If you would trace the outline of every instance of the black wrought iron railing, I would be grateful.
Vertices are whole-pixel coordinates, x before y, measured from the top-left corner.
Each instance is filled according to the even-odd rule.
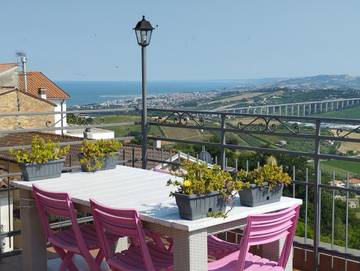
[[[65,116],[71,114],[79,117],[85,115],[98,121],[94,122],[80,122],[63,127],[56,125],[46,125],[34,127],[17,127],[10,129],[0,126],[0,143],[4,136],[35,132],[53,133],[59,131],[79,130],[83,131],[87,128],[102,128],[114,130],[117,139],[134,139],[135,143],[141,143],[141,138],[147,137],[149,143],[148,150],[148,168],[156,167],[177,166],[185,159],[198,159],[203,158],[199,154],[204,146],[212,159],[210,162],[220,164],[222,168],[233,171],[241,169],[249,170],[263,164],[265,155],[274,155],[292,177],[294,183],[284,192],[289,196],[302,198],[303,202],[295,246],[311,252],[311,256],[305,253],[305,257],[314,257],[314,262],[319,262],[319,255],[323,253],[337,256],[347,261],[360,261],[360,247],[357,226],[360,221],[360,211],[359,207],[360,189],[357,184],[360,159],[356,151],[360,148],[360,119],[340,119],[332,118],[249,114],[188,110],[173,110],[150,108],[148,112],[148,127],[146,135],[139,133],[139,118],[134,121],[127,121],[125,116],[120,122],[115,118],[111,121],[101,121],[101,116],[129,114],[120,109],[112,109],[76,110],[64,112],[32,112],[0,113],[0,123],[2,118],[16,117],[29,118],[36,116],[60,114]],[[17,223],[16,192],[11,186],[11,179],[22,177],[20,173],[11,171],[11,161],[7,160],[1,164],[3,169],[0,175],[2,186],[0,193],[4,198],[1,202],[8,221],[1,234],[8,246],[12,246],[8,251],[0,254],[0,258],[21,251],[21,247],[16,247],[14,241],[20,233]],[[128,145],[119,152],[121,164],[141,167],[141,145]],[[27,148],[30,144],[0,144],[0,156],[12,148]],[[65,171],[78,170],[77,157],[70,157]],[[65,145],[78,146],[84,139],[72,137],[60,143]],[[67,224],[57,222],[54,226]],[[131,115],[138,114],[132,111]]]
[[[357,184],[357,172],[337,172],[336,167],[332,170],[324,167],[328,162],[354,165],[359,166],[360,158],[356,152],[360,139],[360,119],[341,119],[331,118],[248,114],[205,111],[171,110],[150,108],[149,113],[149,126],[163,127],[177,129],[178,136],[173,137],[165,136],[148,136],[148,140],[159,140],[179,144],[205,146],[211,149],[217,149],[220,165],[226,169],[230,163],[235,171],[240,167],[249,170],[249,161],[244,161],[241,166],[238,158],[234,157],[234,151],[248,151],[258,153],[276,155],[282,157],[302,157],[306,158],[306,163],[299,168],[295,165],[291,165],[291,158],[286,164],[287,170],[293,177],[293,186],[287,190],[288,195],[303,198],[303,206],[298,234],[303,238],[296,238],[296,244],[305,248],[310,248],[313,252],[314,262],[319,263],[319,252],[331,252],[346,259],[360,261],[360,245],[355,226],[359,222],[358,217],[360,190]],[[198,131],[204,135],[208,133],[216,134],[209,140],[204,136],[197,139],[185,139],[181,137],[188,129]],[[337,149],[342,143],[355,148],[342,155]],[[234,135],[240,136],[238,140],[234,142]],[[256,167],[260,162],[253,163],[252,167]]]

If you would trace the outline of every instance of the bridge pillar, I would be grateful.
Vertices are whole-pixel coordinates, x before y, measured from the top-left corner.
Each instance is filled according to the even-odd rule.
[[[297,104],[297,116],[300,116],[300,104]]]
[[[303,116],[306,116],[306,104],[303,104]]]

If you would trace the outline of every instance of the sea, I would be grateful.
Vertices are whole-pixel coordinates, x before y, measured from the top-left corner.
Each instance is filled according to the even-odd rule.
[[[67,104],[71,106],[76,105],[84,105],[98,103],[116,99],[121,99],[133,96],[141,96],[141,82],[133,81],[57,81],[56,83],[68,93],[71,97]],[[148,95],[156,95],[185,92],[206,91],[214,90],[221,91],[226,91],[238,86],[242,86],[246,84],[245,80],[218,80],[214,81],[152,81],[148,82]]]

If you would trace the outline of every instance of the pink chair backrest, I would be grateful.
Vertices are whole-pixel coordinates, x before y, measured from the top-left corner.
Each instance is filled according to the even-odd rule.
[[[112,234],[121,237],[127,236],[128,237],[139,245],[142,252],[143,258],[147,271],[155,271],[155,270],[145,239],[145,234],[137,211],[133,209],[116,209],[105,206],[90,198],[91,207],[95,225],[102,250],[104,250],[105,258],[108,259],[114,255],[108,240],[106,237],[106,233]]]
[[[41,189],[37,186],[33,184],[33,194],[38,211],[40,219],[45,235],[46,239],[51,242],[56,240],[54,233],[50,226],[49,221],[49,216],[57,216],[65,218],[70,218],[72,224],[72,228],[75,234],[75,237],[80,249],[87,251],[84,239],[83,239],[77,219],[76,211],[70,198],[67,193],[53,192],[46,191]]]
[[[265,214],[248,216],[247,223],[243,238],[241,239],[238,266],[238,271],[243,271],[245,263],[245,259],[250,247],[256,245],[261,245],[285,238],[285,242],[278,262],[278,265],[285,268],[290,254],[298,219],[300,206],[296,204],[295,206],[276,212]]]

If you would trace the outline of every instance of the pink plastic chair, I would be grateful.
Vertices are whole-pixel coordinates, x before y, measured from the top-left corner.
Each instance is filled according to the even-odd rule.
[[[161,248],[153,242],[146,242],[145,237],[145,231],[144,231],[137,211],[132,209],[115,209],[101,205],[93,200],[90,200],[94,221],[101,246],[108,264],[113,271],[142,271],[171,270],[173,263],[173,257],[171,253]],[[128,236],[132,241],[128,249],[121,252],[116,253],[111,250],[109,242],[106,237],[106,234],[111,234],[119,236]]]
[[[237,251],[221,259],[208,264],[208,271],[245,271],[249,270],[264,271],[282,271],[285,269],[291,250],[299,214],[299,204],[290,208],[277,212],[267,214],[248,216],[247,223],[245,230],[244,235],[240,243],[240,249]],[[266,244],[285,238],[285,242],[279,260],[276,262],[249,253],[250,246]]]
[[[239,250],[239,244],[234,243],[222,240],[214,235],[210,235],[207,240],[208,246],[208,256],[213,259],[220,259],[238,250]]]
[[[207,240],[208,246],[208,256],[212,259],[217,260],[215,259],[220,259],[238,250],[239,250],[239,244],[233,243],[226,241],[223,240],[219,238],[214,235],[209,235]],[[164,249],[171,252],[173,251],[173,242],[172,238],[159,236],[154,240],[156,240],[156,244],[157,244]],[[168,244],[164,243],[163,239],[166,239]]]
[[[100,265],[103,258],[103,254],[98,241],[94,225],[79,225],[77,221],[76,211],[70,198],[67,193],[58,193],[45,191],[33,184],[33,193],[46,239],[53,247],[62,260],[59,270],[63,271],[68,269],[71,271],[79,271],[72,261],[74,254],[78,254],[83,256],[89,266],[91,271],[97,271],[101,270]],[[58,232],[54,232],[51,228],[48,220],[50,215],[70,218],[72,224],[70,229]],[[88,250],[100,249],[95,260]]]

